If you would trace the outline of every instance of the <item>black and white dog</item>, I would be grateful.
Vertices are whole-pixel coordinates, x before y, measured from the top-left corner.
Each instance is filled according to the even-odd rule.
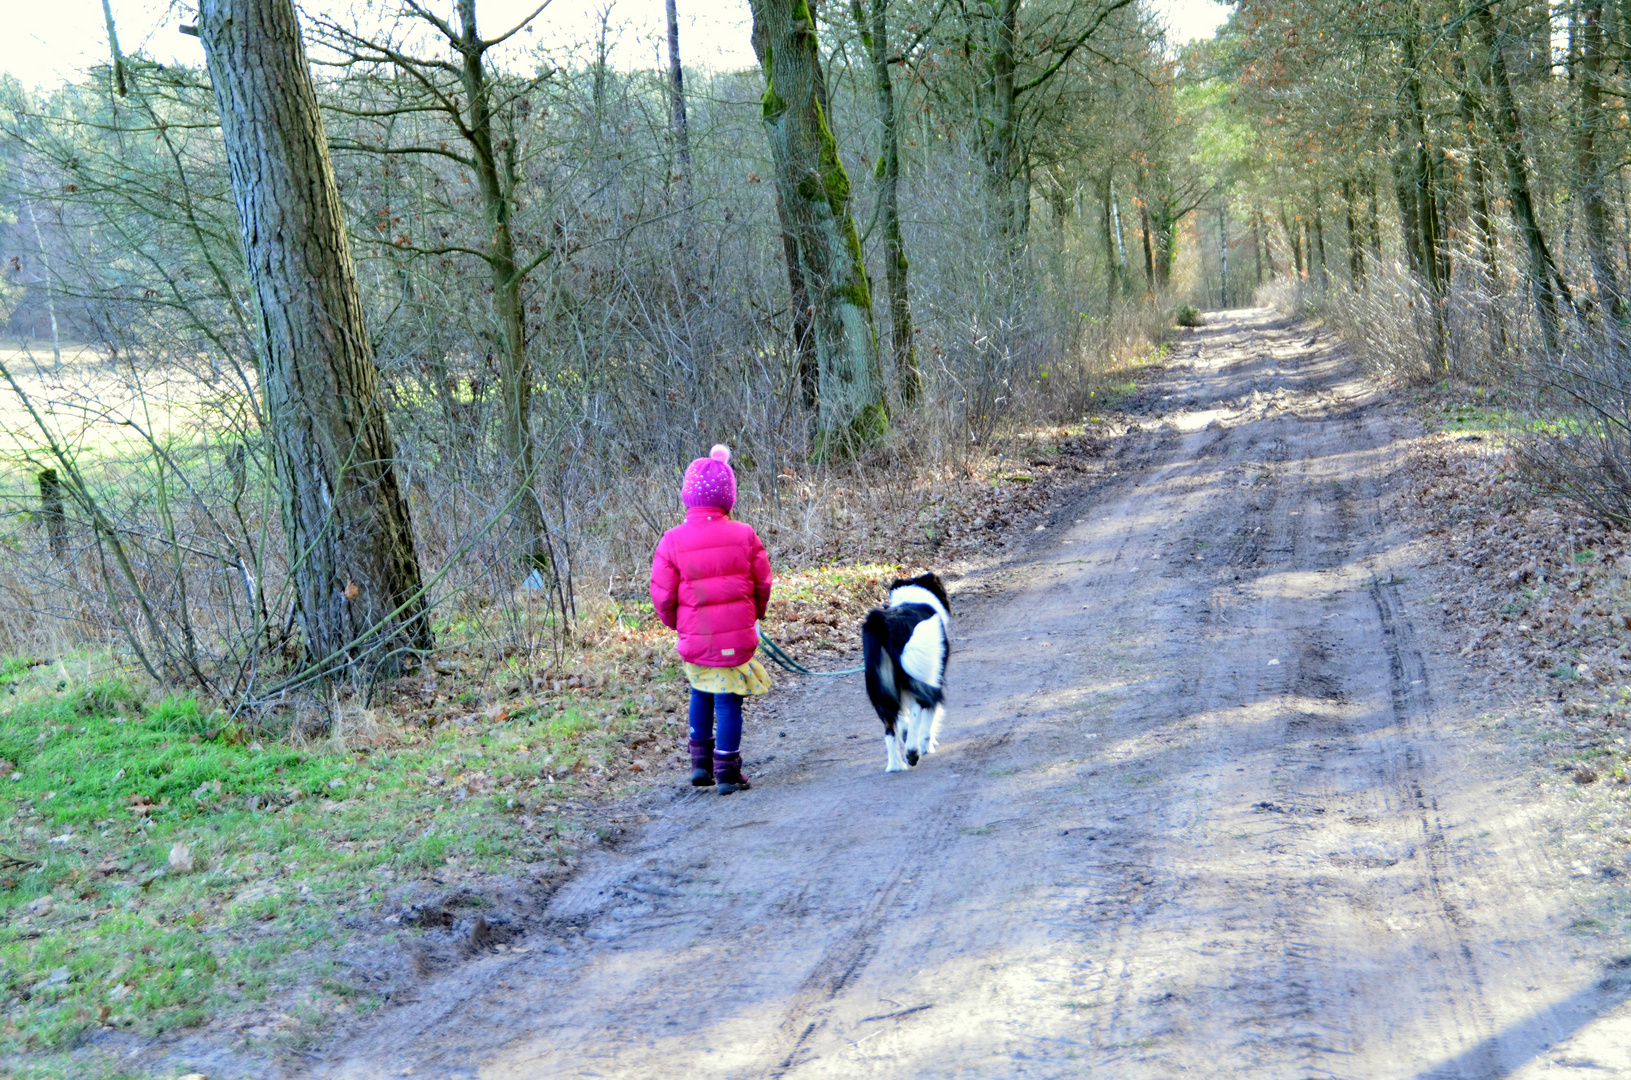
[[[888,607],[869,611],[862,628],[866,691],[883,725],[888,772],[916,765],[921,757],[936,750],[938,730],[943,714],[943,682],[949,655],[949,599],[940,581],[933,573],[891,583]]]

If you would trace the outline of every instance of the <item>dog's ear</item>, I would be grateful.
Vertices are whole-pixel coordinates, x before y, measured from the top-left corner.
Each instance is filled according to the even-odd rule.
[[[936,574],[929,572],[914,579],[912,583],[920,586],[931,592],[941,603],[949,615],[950,607],[949,598],[940,580]]]

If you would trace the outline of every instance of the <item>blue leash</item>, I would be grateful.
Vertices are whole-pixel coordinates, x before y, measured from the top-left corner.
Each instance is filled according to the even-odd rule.
[[[791,673],[810,676],[831,677],[845,676],[865,671],[864,665],[842,670],[822,672],[813,671],[793,660],[786,652],[764,633],[762,629],[757,629],[758,637],[767,657],[778,666]]]

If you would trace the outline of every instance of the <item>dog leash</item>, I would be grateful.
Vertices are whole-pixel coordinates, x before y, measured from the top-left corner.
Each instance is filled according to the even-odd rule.
[[[770,660],[778,666],[791,673],[812,676],[830,677],[845,676],[865,671],[864,665],[841,670],[821,672],[811,670],[795,661],[779,646],[760,629],[758,629],[758,638]]]

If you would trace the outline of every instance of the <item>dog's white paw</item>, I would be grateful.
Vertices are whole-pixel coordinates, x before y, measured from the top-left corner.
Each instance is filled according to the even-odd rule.
[[[886,773],[893,773],[906,771],[907,767],[904,763],[900,762],[886,764]]]

